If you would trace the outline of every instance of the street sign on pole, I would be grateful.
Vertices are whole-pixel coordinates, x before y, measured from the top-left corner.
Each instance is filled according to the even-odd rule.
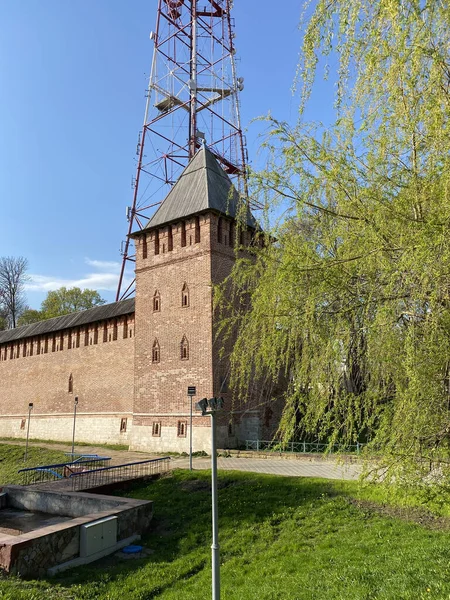
[[[27,429],[26,446],[24,458],[24,462],[26,462],[27,461],[28,453],[29,435],[30,425],[31,412],[33,408],[33,404],[31,401],[28,406],[28,420]]]
[[[212,483],[212,543],[211,547],[212,555],[212,600],[220,600],[220,552],[218,522],[218,497],[217,474],[217,438],[216,421],[218,412],[224,408],[224,400],[221,396],[208,399],[204,398],[196,404],[196,409],[202,412],[202,416],[211,415],[211,432],[212,436],[211,445],[211,461]]]
[[[188,386],[187,390],[187,394],[190,398],[190,440],[189,463],[189,468],[191,472],[193,470],[192,461],[192,454],[193,432],[192,430],[193,426],[193,398],[196,394],[196,386]]]
[[[77,408],[78,402],[78,396],[75,396],[74,400],[74,404],[73,423],[73,427],[72,446],[72,462],[74,459],[74,451],[75,437],[76,417]]]
[[[216,409],[210,411],[211,419],[211,430],[212,436],[211,447],[212,494],[212,543],[211,547],[212,557],[212,600],[220,600],[220,548],[219,541],[218,518],[218,497],[217,474],[217,435],[216,420],[217,418]]]

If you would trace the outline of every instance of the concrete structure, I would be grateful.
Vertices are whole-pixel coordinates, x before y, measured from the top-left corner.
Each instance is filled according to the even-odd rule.
[[[34,403],[30,432],[32,438],[68,440],[71,434],[74,395],[79,397],[76,440],[97,443],[129,443],[133,450],[188,451],[189,400],[187,396],[187,386],[197,386],[197,399],[219,395],[224,396],[229,410],[219,423],[219,447],[236,447],[244,439],[268,438],[276,426],[276,410],[248,405],[235,405],[233,414],[227,386],[229,367],[227,360],[220,358],[216,319],[213,310],[213,286],[223,281],[231,271],[235,258],[235,238],[238,231],[243,245],[252,243],[256,224],[250,213],[245,215],[243,227],[237,226],[238,200],[236,191],[210,151],[204,148],[197,153],[145,228],[133,235],[136,248],[136,298],[0,333],[0,436],[25,437],[28,401]],[[194,416],[194,450],[208,450],[210,446],[209,417]]]
[[[8,486],[2,489],[5,500],[0,510],[0,571],[7,574],[15,574],[25,577],[37,577],[89,563],[114,552],[138,539],[148,530],[153,514],[153,502],[112,497],[82,492],[53,492],[18,486]]]

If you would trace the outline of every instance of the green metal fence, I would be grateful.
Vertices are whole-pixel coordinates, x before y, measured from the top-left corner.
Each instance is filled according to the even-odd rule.
[[[336,444],[330,445],[326,443],[316,442],[297,441],[293,442],[287,442],[259,440],[246,440],[246,450],[250,450],[274,452],[311,453],[325,453],[323,452],[340,453],[347,452],[359,454],[364,445],[365,444],[357,443],[353,445],[346,445]]]

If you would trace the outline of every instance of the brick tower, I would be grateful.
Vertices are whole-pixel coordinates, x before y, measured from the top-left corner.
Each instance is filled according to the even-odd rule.
[[[234,260],[234,246],[238,205],[238,193],[210,150],[203,146],[193,158],[145,228],[133,235],[136,247],[136,314],[134,415],[131,442],[131,448],[159,451],[188,451],[189,443],[188,427],[190,406],[186,388],[192,385],[197,387],[197,399],[222,395],[231,409],[227,388],[228,365],[226,359],[219,359],[219,344],[215,339],[215,322],[212,303],[213,284],[220,283],[230,273]],[[193,431],[193,450],[210,450],[210,419],[194,412]],[[232,447],[237,441],[230,411],[218,426],[218,439],[220,447]],[[255,228],[254,218],[248,215],[246,230]]]

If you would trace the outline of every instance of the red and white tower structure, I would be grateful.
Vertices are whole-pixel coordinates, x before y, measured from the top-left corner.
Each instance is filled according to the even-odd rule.
[[[246,170],[247,158],[239,111],[239,93],[243,88],[243,79],[237,77],[236,68],[232,11],[233,0],[158,0],[156,28],[150,35],[154,48],[146,102],[143,126],[137,145],[137,170],[133,185],[132,206],[127,208],[128,230],[122,249],[123,258],[116,300],[128,298],[134,292],[134,280],[128,284],[135,260],[134,250],[129,235],[144,228],[156,206],[160,204],[198,149],[205,143],[241,194],[246,196]]]

